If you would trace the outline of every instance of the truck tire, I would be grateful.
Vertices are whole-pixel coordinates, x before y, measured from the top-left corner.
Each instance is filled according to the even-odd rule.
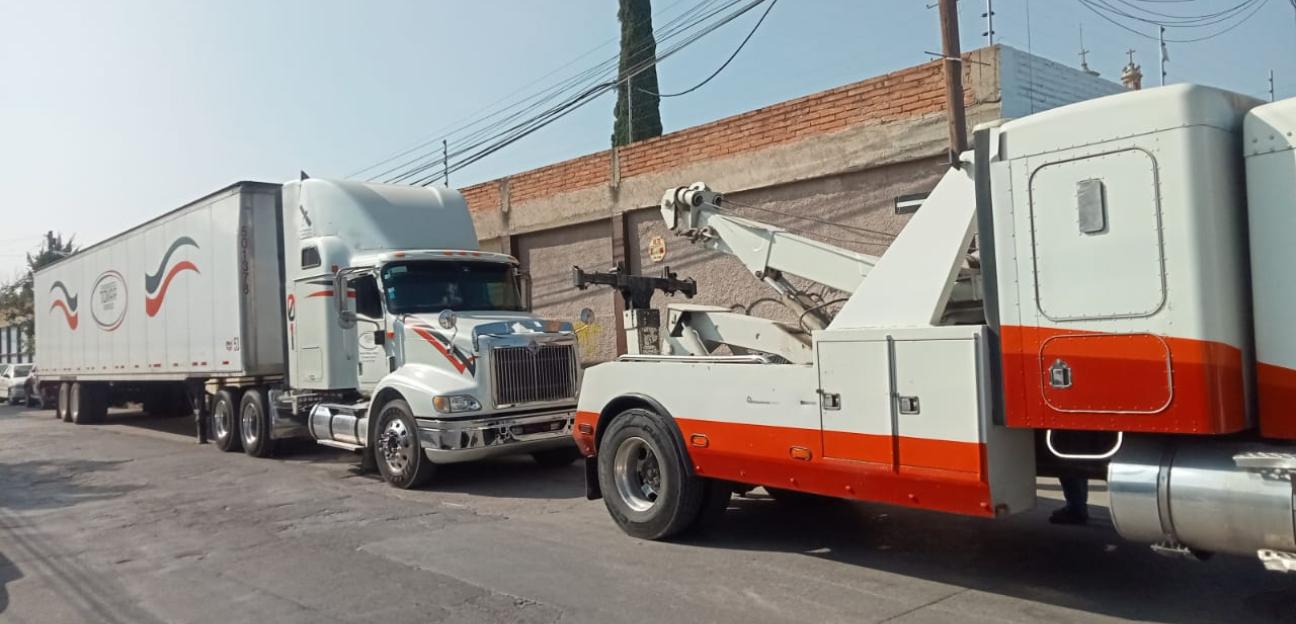
[[[663,416],[645,409],[633,408],[621,413],[612,422],[600,445],[598,456],[598,478],[608,512],[622,530],[631,536],[652,540],[659,540],[677,535],[690,528],[698,518],[706,495],[705,480],[689,474],[685,463],[688,459],[674,430]]]
[[[238,416],[239,412],[241,393],[237,388],[221,388],[217,393],[213,402],[210,417],[210,436],[212,441],[219,450],[226,452],[232,452],[240,450],[239,420]]]
[[[61,382],[58,388],[56,406],[56,417],[66,422],[71,422],[70,407],[70,384],[67,382]]]
[[[405,401],[397,399],[382,405],[377,426],[374,430],[375,439],[371,445],[374,449],[379,470],[385,480],[394,487],[405,489],[417,488],[430,480],[435,472],[435,466],[425,455],[418,440],[416,423],[410,408]]]
[[[541,467],[554,469],[568,467],[581,456],[577,448],[571,446],[534,452],[530,455]]]
[[[252,457],[267,458],[274,455],[275,441],[271,436],[271,418],[267,408],[264,391],[260,388],[252,388],[245,391],[240,402],[238,432],[244,452]]]
[[[106,417],[108,393],[108,389],[105,384],[96,383],[74,382],[70,391],[71,421],[75,424],[93,424],[103,422]]]

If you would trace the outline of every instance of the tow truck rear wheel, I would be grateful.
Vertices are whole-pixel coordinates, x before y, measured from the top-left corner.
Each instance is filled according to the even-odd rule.
[[[217,392],[212,404],[210,417],[210,432],[212,441],[219,450],[227,452],[232,452],[240,449],[239,428],[239,411],[241,392],[235,388],[222,388]]]
[[[424,454],[417,436],[417,426],[411,409],[405,401],[397,399],[384,404],[380,412],[373,446],[379,470],[385,480],[394,487],[402,489],[414,489],[426,483],[434,476],[435,466]]]
[[[259,388],[252,388],[245,391],[240,402],[239,415],[239,434],[244,452],[252,457],[266,458],[274,455],[275,441],[271,436],[271,419],[268,411],[264,391]]]
[[[646,409],[634,408],[621,413],[613,420],[600,445],[598,456],[598,476],[606,507],[614,520],[627,534],[644,539],[657,540],[671,537],[693,527],[698,518],[706,496],[706,480],[689,475],[676,433],[664,417]]]

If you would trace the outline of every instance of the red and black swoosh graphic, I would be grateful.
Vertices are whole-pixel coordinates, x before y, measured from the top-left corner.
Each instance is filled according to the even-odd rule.
[[[77,312],[78,304],[78,297],[71,294],[65,284],[61,281],[56,281],[51,285],[50,292],[52,293],[56,290],[61,291],[62,296],[54,299],[50,306],[50,312],[57,308],[61,310],[70,329],[76,331],[79,320],[79,316]]]
[[[199,272],[198,266],[187,260],[179,261],[173,265],[169,265],[171,258],[178,249],[185,246],[200,247],[193,239],[187,236],[181,236],[171,243],[154,273],[146,274],[145,279],[146,300],[145,305],[146,314],[150,317],[156,316],[161,308],[170,285],[177,274],[187,270]]]
[[[451,364],[459,373],[466,373],[470,376],[475,376],[476,357],[466,355],[448,339],[442,336],[430,326],[420,323],[407,323],[405,327],[436,348]]]

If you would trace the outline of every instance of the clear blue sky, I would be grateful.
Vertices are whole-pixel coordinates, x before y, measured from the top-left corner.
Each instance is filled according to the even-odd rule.
[[[379,1],[337,0],[0,0],[0,279],[11,278],[44,229],[56,229],[89,244],[239,179],[284,181],[303,169],[316,177],[343,176],[408,146],[602,44],[586,63],[616,53],[616,0]],[[922,62],[940,46],[934,0],[781,0],[747,48],[720,77],[692,95],[663,101],[662,116],[667,132]],[[1279,97],[1296,96],[1296,12],[1288,0],[1270,0],[1253,21],[1207,42],[1171,46],[1170,80],[1209,83],[1263,97],[1270,67],[1276,71]],[[1155,85],[1156,45],[1099,19],[1074,0],[996,0],[998,41],[1069,64],[1078,64],[1079,26],[1083,24],[1091,66],[1114,79],[1131,46]],[[451,179],[458,187],[608,147],[613,96],[608,96]],[[709,73],[726,57],[758,16],[753,12],[665,62],[659,69],[663,91],[687,88]],[[963,49],[984,46],[983,0],[961,0]],[[1205,13],[1235,4],[1237,0],[1197,0],[1163,5],[1166,9]],[[695,0],[653,0],[658,14],[676,14]]]

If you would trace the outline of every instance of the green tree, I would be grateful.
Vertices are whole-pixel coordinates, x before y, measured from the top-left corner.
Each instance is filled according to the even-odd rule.
[[[619,0],[618,18],[621,25],[621,49],[620,54],[618,95],[614,113],[615,118],[612,139],[613,146],[627,145],[636,141],[662,135],[662,127],[659,108],[659,89],[655,61],[656,45],[652,22],[651,0]]]
[[[72,236],[64,240],[63,236],[49,230],[45,235],[39,250],[35,253],[26,254],[27,270],[25,274],[13,281],[0,286],[0,319],[8,324],[20,326],[26,338],[27,354],[33,356],[35,347],[34,330],[34,271],[76,252]]]

